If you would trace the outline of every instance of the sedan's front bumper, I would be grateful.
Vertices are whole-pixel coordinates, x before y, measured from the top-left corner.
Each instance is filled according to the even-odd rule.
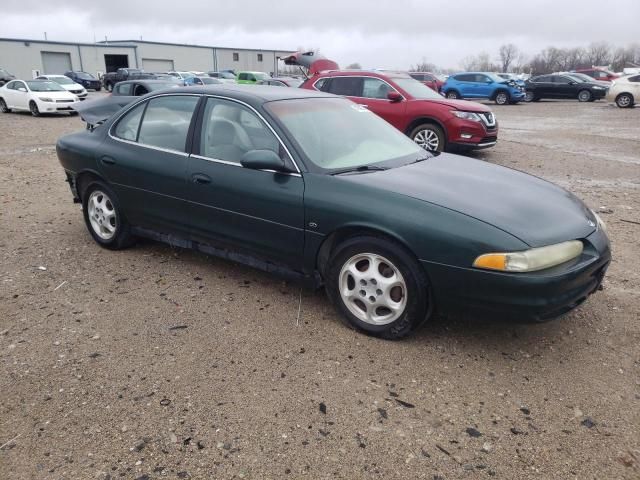
[[[589,295],[598,290],[610,262],[611,256],[608,238],[602,230],[598,230],[584,240],[585,248],[583,254],[576,260],[544,271],[527,273],[506,273],[470,268],[455,267],[423,261],[423,265],[429,276],[436,308],[443,313],[455,313],[481,317],[494,317],[520,321],[543,321],[565,314],[585,301]]]

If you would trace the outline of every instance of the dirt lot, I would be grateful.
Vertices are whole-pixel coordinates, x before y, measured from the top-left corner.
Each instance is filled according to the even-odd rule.
[[[603,290],[565,318],[541,325],[516,325],[464,319],[436,319],[408,341],[388,342],[362,336],[344,327],[321,292],[302,291],[300,322],[296,324],[301,288],[249,268],[153,242],[143,242],[124,252],[101,250],[86,232],[78,205],[74,205],[55,155],[55,138],[84,127],[76,117],[33,118],[27,114],[0,114],[0,479],[312,478],[420,478],[589,479],[640,478],[640,223],[640,192],[640,109],[621,110],[603,103],[543,102],[494,108],[502,127],[498,147],[474,155],[479,159],[527,171],[571,189],[595,209],[601,209],[613,242],[614,258]]]

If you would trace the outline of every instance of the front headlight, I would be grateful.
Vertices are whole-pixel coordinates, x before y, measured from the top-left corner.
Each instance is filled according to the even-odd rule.
[[[53,102],[55,101],[51,98],[47,97],[38,97],[39,99],[40,100],[44,102]]]
[[[596,90],[603,90],[606,88],[599,86],[594,86],[593,89]]]
[[[607,228],[605,223],[601,218],[595,211],[591,210],[591,211],[596,219],[597,223],[597,227],[602,229],[605,233],[607,232]]]
[[[584,247],[582,241],[575,240],[519,252],[505,253],[492,253],[481,255],[474,261],[473,266],[479,268],[511,272],[531,272],[546,269],[563,263],[578,257],[582,252]]]
[[[481,120],[480,116],[477,113],[471,112],[452,110],[451,113],[455,116],[461,119],[473,121],[480,122]]]

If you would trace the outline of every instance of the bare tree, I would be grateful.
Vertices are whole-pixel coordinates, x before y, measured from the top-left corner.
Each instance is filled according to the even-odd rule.
[[[359,70],[363,69],[362,68],[362,67],[359,63],[355,62],[348,65],[347,65],[346,69]]]
[[[499,49],[499,56],[502,68],[501,71],[507,73],[505,72],[509,72],[509,69],[519,53],[517,46],[511,43],[502,45]]]
[[[482,52],[476,56],[471,56],[465,57],[462,61],[461,65],[465,71],[494,71],[499,69],[499,67],[491,62],[489,54],[485,52]]]
[[[586,52],[586,56],[591,65],[589,66],[602,66],[607,65],[611,63],[612,57],[612,48],[608,43],[604,42],[594,42],[589,45]]]
[[[410,68],[411,71],[418,72],[433,72],[439,70],[437,66],[434,64],[427,62],[425,58],[423,57],[421,61],[415,65],[412,65]]]

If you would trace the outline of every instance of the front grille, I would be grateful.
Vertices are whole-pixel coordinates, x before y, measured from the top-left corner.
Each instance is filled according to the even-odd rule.
[[[78,94],[82,93],[82,90],[71,90],[70,92],[74,94]]]
[[[497,142],[497,136],[486,136],[485,138],[484,136],[480,143],[484,143]]]
[[[485,113],[480,113],[480,116],[483,122],[486,126],[490,128],[495,127],[496,123],[495,119],[495,115],[491,112],[483,112]]]
[[[66,99],[62,99],[60,100],[56,100],[56,103],[72,103],[75,101],[73,100]]]

